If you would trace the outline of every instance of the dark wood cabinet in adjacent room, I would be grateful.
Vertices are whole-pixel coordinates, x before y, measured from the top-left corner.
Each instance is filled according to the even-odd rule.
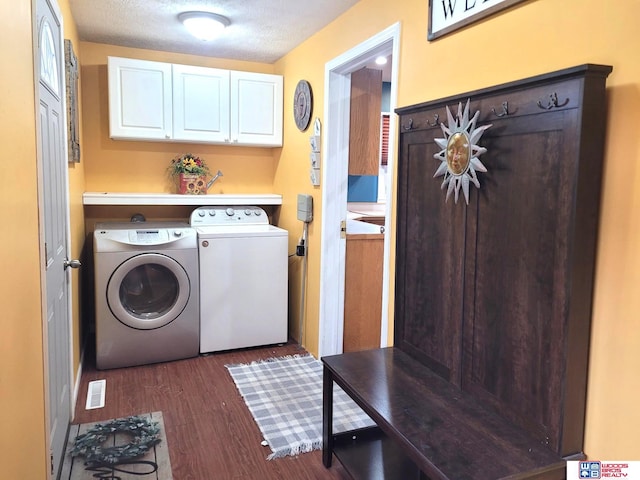
[[[350,109],[349,144],[349,162],[348,171],[349,175],[371,175],[375,176],[379,175],[380,155],[381,129],[382,82],[382,70],[363,68],[351,73]]]

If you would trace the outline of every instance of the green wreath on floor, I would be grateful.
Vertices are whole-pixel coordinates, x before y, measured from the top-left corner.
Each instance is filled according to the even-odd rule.
[[[84,433],[77,436],[71,451],[71,456],[83,456],[87,465],[111,465],[126,463],[147,453],[152,447],[160,442],[160,428],[157,422],[150,422],[147,418],[140,416],[132,416],[127,418],[117,419],[104,423],[99,423]],[[125,433],[132,436],[131,442],[127,444],[108,447],[102,446],[108,437],[117,433]]]

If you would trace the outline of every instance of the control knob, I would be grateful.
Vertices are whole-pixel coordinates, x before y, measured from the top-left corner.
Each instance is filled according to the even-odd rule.
[[[226,214],[229,216],[233,216],[234,214],[235,213],[233,208],[227,208],[226,210]]]

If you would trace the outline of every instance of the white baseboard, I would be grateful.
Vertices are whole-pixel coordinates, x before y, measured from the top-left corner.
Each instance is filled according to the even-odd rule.
[[[72,408],[71,413],[71,421],[74,420],[77,402],[81,380],[82,373],[85,348],[83,347],[81,351],[79,363],[78,368],[74,384],[73,395],[71,404]]]

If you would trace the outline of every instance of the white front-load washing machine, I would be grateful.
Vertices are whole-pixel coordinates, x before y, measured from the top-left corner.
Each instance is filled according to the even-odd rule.
[[[199,276],[197,238],[196,231],[186,223],[147,222],[143,223],[97,223],[94,234],[95,290],[96,316],[96,367],[100,369],[134,366],[193,357],[199,355]]]
[[[191,213],[190,223],[198,232],[200,270],[201,324],[200,351],[203,353],[281,343],[286,342],[288,337],[288,231],[270,224],[267,213],[261,208],[241,206],[235,207],[214,206],[198,208]]]

